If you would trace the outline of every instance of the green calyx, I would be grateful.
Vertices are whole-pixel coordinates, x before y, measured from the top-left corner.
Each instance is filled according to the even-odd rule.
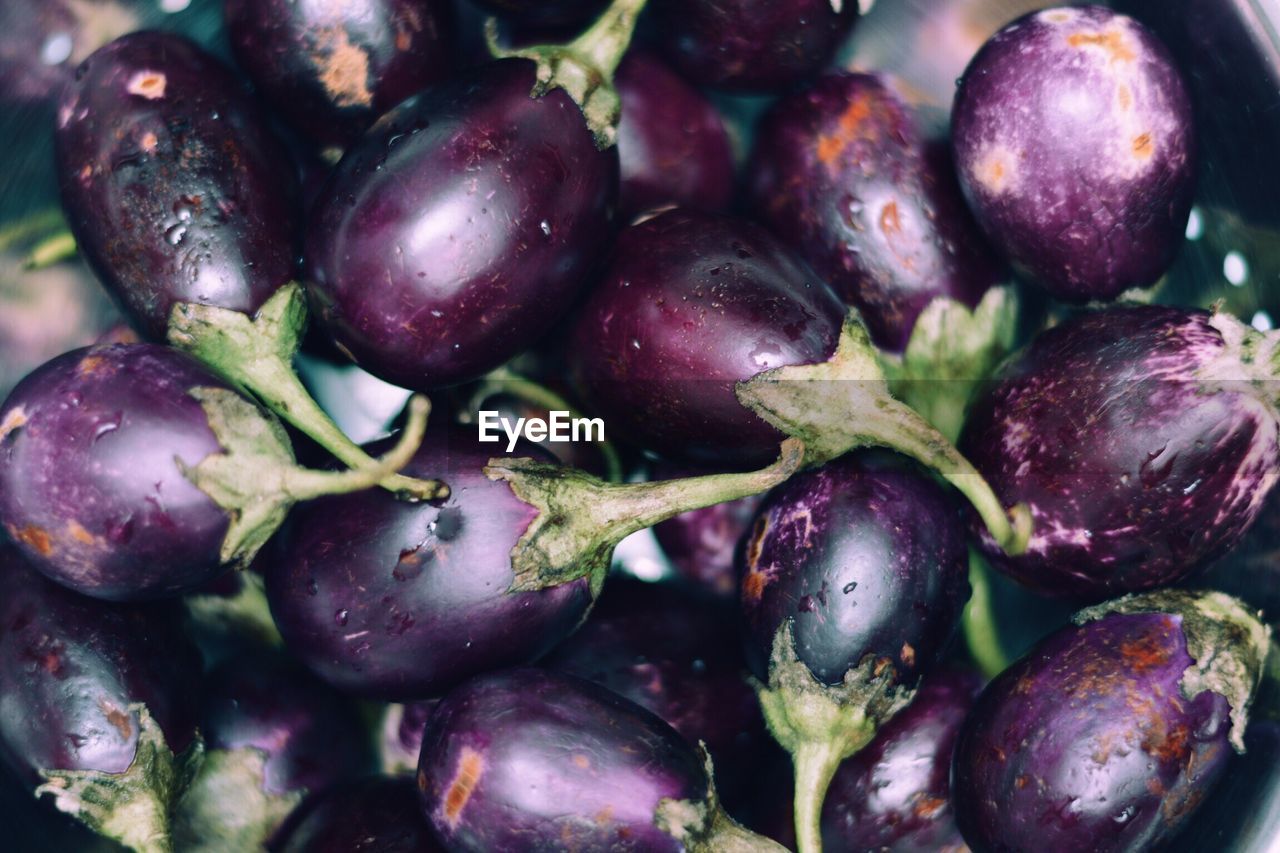
[[[770,839],[745,829],[726,814],[719,802],[715,786],[713,763],[704,743],[699,742],[699,749],[702,755],[708,783],[707,797],[701,802],[665,799],[658,804],[654,822],[661,830],[676,839],[688,853],[772,853],[787,849]]]
[[[242,572],[237,577],[240,587],[237,593],[229,596],[210,593],[184,596],[181,601],[185,611],[187,631],[200,650],[207,669],[240,651],[251,649],[270,649],[283,647],[283,640],[271,616],[262,577],[254,572]]]
[[[836,351],[828,361],[819,364],[785,366],[766,371],[737,384],[736,394],[740,402],[783,433],[802,439],[806,448],[806,465],[819,465],[860,447],[885,447],[915,458],[956,487],[975,508],[994,540],[1010,555],[1022,554],[1030,540],[1032,521],[1029,508],[1021,503],[1006,511],[984,478],[936,428],[910,407],[891,396],[880,359],[855,309],[849,310]]]
[[[99,834],[139,853],[171,853],[175,848],[172,830],[172,814],[179,799],[191,783],[203,760],[203,744],[198,740],[180,755],[175,755],[166,743],[162,731],[143,704],[133,704],[127,710],[139,727],[134,758],[127,771],[117,774],[95,771],[41,770],[46,782],[36,789],[36,796],[49,795],[59,810],[72,816]]]
[[[193,303],[178,303],[171,312],[168,334],[170,344],[195,356],[210,368],[259,399],[266,408],[322,446],[351,469],[366,469],[379,464],[346,436],[310,396],[292,368],[308,318],[305,292],[296,282],[283,286],[252,317],[237,311]],[[448,487],[437,481],[418,480],[391,471],[377,484],[407,500],[437,500],[448,496]]]
[[[265,790],[267,754],[255,748],[243,748],[232,750],[213,750],[206,753],[202,766],[176,808],[173,834],[177,850],[205,853],[220,851],[248,851],[265,849],[266,843],[303,798],[303,791],[275,794]]]
[[[684,512],[764,492],[787,479],[800,468],[804,455],[803,443],[793,439],[783,443],[778,461],[755,472],[719,474],[664,481],[620,484],[610,483],[580,470],[526,458],[493,458],[485,469],[488,479],[506,481],[516,496],[539,511],[511,552],[514,581],[511,592],[534,591],[589,576],[594,593],[600,592],[615,544],[630,534]]]
[[[486,24],[486,37],[491,54],[497,57],[516,57],[529,59],[536,63],[536,82],[530,96],[538,98],[557,88],[562,89],[579,105],[600,151],[616,145],[617,126],[621,111],[620,97],[613,85],[612,77],[629,45],[639,16],[648,0],[615,0],[594,24],[570,43],[562,45],[544,45],[521,48],[504,48],[499,44],[496,20],[490,19]]]
[[[869,744],[882,724],[912,701],[917,688],[899,684],[892,662],[867,656],[848,672],[840,685],[827,685],[818,681],[796,653],[793,626],[788,620],[776,632],[771,652],[768,686],[757,686],[757,694],[767,724],[776,741],[792,755],[795,773],[795,823],[799,853],[821,853],[820,815],[828,787],[840,763]]]
[[[214,387],[197,387],[188,391],[204,408],[209,426],[224,451],[208,455],[192,468],[176,457],[175,462],[182,474],[229,514],[230,524],[221,549],[220,559],[226,564],[245,568],[283,522],[292,506],[300,501],[376,487],[410,460],[423,438],[429,406],[425,398],[417,397],[411,401],[409,419],[397,445],[382,458],[360,468],[335,472],[310,470],[296,466],[287,435],[278,422],[235,391]]]
[[[1194,660],[1179,679],[1183,696],[1189,700],[1206,690],[1221,694],[1231,706],[1231,743],[1238,752],[1244,752],[1244,733],[1247,726],[1249,709],[1263,676],[1270,649],[1270,628],[1240,600],[1220,592],[1165,589],[1130,595],[1080,610],[1072,619],[1078,626],[1114,614],[1160,613],[1179,616],[1189,655]]]

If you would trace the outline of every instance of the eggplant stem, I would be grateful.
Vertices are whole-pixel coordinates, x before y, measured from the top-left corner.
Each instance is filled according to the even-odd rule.
[[[821,831],[821,811],[830,784],[843,759],[840,749],[829,742],[807,742],[799,745],[793,753],[795,783],[794,818],[798,853],[822,853]]]
[[[66,221],[60,209],[50,208],[29,214],[22,218],[5,223],[0,229],[0,252],[6,252],[17,246],[25,246],[34,241],[39,241],[58,233],[66,228]]]
[[[64,231],[52,235],[43,239],[32,248],[23,261],[22,266],[25,271],[34,271],[44,269],[77,256],[78,248],[74,236],[68,231]]]
[[[972,593],[962,615],[962,628],[967,647],[973,659],[986,679],[990,680],[1005,670],[1011,664],[1001,645],[995,620],[991,594],[989,570],[984,560],[975,548],[969,548],[969,579]]]
[[[172,311],[168,333],[169,343],[192,354],[221,375],[254,395],[280,418],[302,432],[350,468],[367,470],[380,464],[343,433],[306,390],[292,366],[307,319],[306,296],[297,282],[283,286],[252,318],[243,313],[207,305],[180,302]],[[439,500],[448,496],[448,487],[439,481],[415,479],[398,473],[383,477],[378,485],[407,501]]]

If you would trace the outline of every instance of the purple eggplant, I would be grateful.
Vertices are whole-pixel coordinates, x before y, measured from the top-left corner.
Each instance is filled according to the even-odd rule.
[[[224,0],[227,27],[236,58],[271,104],[310,140],[322,146],[341,148],[355,140],[377,117],[411,95],[446,78],[453,68],[449,35],[453,10],[448,0],[362,0],[352,3],[313,3],[284,0]]]
[[[707,210],[724,210],[733,199],[735,174],[732,150],[724,124],[714,105],[655,57],[643,52],[631,52],[620,64],[616,79],[622,110],[618,131],[618,153],[621,171],[619,212],[625,219],[664,206],[678,205]]]
[[[748,529],[761,501],[759,495],[719,504],[676,516],[655,526],[653,530],[659,544],[680,578],[695,589],[718,599],[736,598],[738,586],[734,557],[735,546]],[[654,469],[655,477],[670,476],[676,471],[686,475],[690,469],[660,464]]]
[[[1000,552],[983,536],[983,546],[995,567],[1042,594],[1091,599],[1170,584],[1230,549],[1253,523],[1280,471],[1280,433],[1269,393],[1273,340],[1225,314],[1159,306],[1109,308],[1080,315],[1040,335],[1006,367],[972,408],[960,445],[1002,499],[1025,502],[1032,510],[1034,532],[1027,551],[1016,558]]]
[[[371,478],[306,471],[293,467],[292,451],[280,426],[197,362],[173,349],[151,343],[87,347],[58,357],[26,377],[0,408],[0,523],[41,573],[84,594],[111,600],[157,598],[194,590],[233,564],[246,564],[283,520],[290,503],[337,488],[364,488]]]
[[[372,374],[407,388],[426,389],[456,384],[483,375],[534,344],[566,310],[611,240],[618,185],[616,138],[618,98],[610,79],[629,41],[641,0],[616,0],[605,15],[570,45],[518,48],[410,99],[383,117],[343,158],[315,210],[306,247],[311,296],[320,323],[338,346]]]
[[[920,313],[937,298],[948,298],[972,309],[1003,279],[1004,266],[987,245],[965,205],[946,148],[925,138],[917,118],[886,79],[868,74],[835,73],[823,77],[807,89],[781,99],[762,120],[748,172],[752,205],[771,229],[806,259],[846,302],[858,307],[876,345],[895,353],[906,349]]]
[[[653,11],[659,40],[675,66],[690,79],[703,86],[750,93],[778,93],[820,73],[852,29],[858,15],[858,3],[847,0],[653,0]]]
[[[377,769],[373,739],[359,708],[351,699],[335,694],[302,667],[279,653],[256,650],[221,663],[206,679],[200,729],[207,747],[204,762],[178,812],[176,842],[181,850],[258,849],[270,840],[305,793],[319,791],[339,782],[363,776]]]
[[[94,53],[82,64],[61,98],[54,138],[64,209],[81,253],[137,326],[155,339],[164,339],[172,307],[181,302],[206,304],[252,313],[293,276],[299,236],[293,170],[284,148],[272,137],[261,114],[229,70],[190,41],[170,33],[142,32],[122,37]]]
[[[1128,289],[1153,285],[1168,268],[1183,241],[1194,190],[1197,164],[1195,131],[1189,94],[1166,48],[1140,23],[1099,6],[1057,8],[1028,15],[1005,27],[984,45],[961,78],[952,113],[952,136],[956,162],[964,191],[982,227],[1018,270],[1059,299],[1075,302],[1113,299]]]
[[[716,765],[719,794],[732,805],[758,769],[758,758],[768,738],[753,690],[748,686],[736,619],[717,604],[696,601],[671,586],[619,579],[608,581],[598,606],[582,629],[545,659],[542,666],[593,681],[658,715],[692,744],[703,743]]]
[[[872,452],[843,457],[792,479],[769,494],[740,550],[742,573],[741,603],[749,635],[748,660],[768,685],[759,698],[774,738],[793,755],[796,773],[796,827],[801,853],[820,850],[820,812],[828,784],[841,762],[871,742],[878,727],[909,702],[921,676],[933,666],[953,636],[969,593],[964,524],[958,505],[924,472],[889,454]]]
[[[1233,745],[1242,752],[1248,705],[1259,680],[1269,641],[1268,631],[1241,603],[1222,594],[1167,590],[1124,598],[1077,614],[1075,624],[1052,634],[984,690],[961,732],[953,764],[953,804],[959,829],[973,850],[1144,850],[1158,847],[1184,825],[1221,777]]]
[[[585,24],[598,15],[608,6],[608,0],[470,0],[474,5],[485,11],[522,25],[552,28],[574,27]]]
[[[696,751],[659,717],[591,682],[540,670],[525,669],[487,675],[465,684],[446,696],[433,716],[425,736],[418,776],[423,811],[448,849],[455,851],[526,851],[552,849],[646,851],[717,850],[717,842],[737,841],[743,850],[769,850],[777,847],[731,823],[717,807],[709,778]]]
[[[114,38],[139,28],[142,9],[137,0],[9,0],[0,6],[0,101],[9,101],[21,104],[42,103],[57,96],[61,88],[72,80],[76,66],[95,50]]]
[[[439,699],[389,705],[384,717],[380,745],[381,761],[384,772],[395,774],[410,773],[416,768],[426,727]]]
[[[331,787],[299,808],[296,823],[280,848],[281,853],[444,853],[444,849],[433,837],[429,826],[422,816],[413,782],[404,778],[371,777]]]
[[[52,796],[61,810],[127,845],[169,837],[169,813],[199,755],[197,723],[200,663],[196,649],[185,638],[178,612],[161,605],[113,605],[76,595],[40,577],[11,547],[0,544],[0,753],[29,788]],[[148,851],[160,846],[137,846]]]
[[[997,540],[1016,553],[1025,541],[1029,520],[1023,507],[1006,512],[971,465],[919,413],[890,395],[881,361],[855,311],[847,314],[835,294],[765,229],[748,222],[707,213],[674,209],[623,230],[601,280],[578,316],[571,340],[571,369],[585,402],[602,414],[614,434],[679,461],[728,466],[760,463],[784,434],[804,441],[806,465],[821,464],[858,447],[879,446],[897,449],[933,468],[969,498]]]

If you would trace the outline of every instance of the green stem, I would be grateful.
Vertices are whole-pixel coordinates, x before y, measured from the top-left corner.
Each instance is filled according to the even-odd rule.
[[[616,71],[631,42],[637,21],[648,0],[615,0],[596,22],[566,46],[572,51],[590,59],[595,68],[605,76],[611,78]]]
[[[821,831],[821,812],[830,783],[843,759],[839,749],[828,741],[802,743],[793,753],[795,783],[794,816],[798,853],[822,853]]]
[[[46,238],[33,247],[23,262],[23,268],[28,271],[45,269],[58,263],[73,258],[77,255],[78,249],[74,236],[69,232],[61,232]]]
[[[5,252],[16,246],[27,244],[34,239],[39,239],[65,228],[65,221],[60,209],[52,208],[30,214],[21,219],[7,223],[0,229],[0,252]]]
[[[379,464],[344,434],[308,393],[292,366],[307,319],[306,297],[298,283],[291,283],[281,288],[252,318],[243,313],[206,305],[182,303],[175,306],[169,323],[169,343],[192,354],[219,373],[256,396],[269,410],[316,442],[350,468],[369,468]],[[439,481],[416,479],[393,473],[378,485],[407,500],[436,500],[448,496],[448,487]]]
[[[971,548],[969,559],[969,577],[972,593],[963,613],[962,622],[964,637],[971,656],[987,679],[993,678],[1007,668],[1010,662],[1001,647],[992,602],[988,567],[976,549]]]

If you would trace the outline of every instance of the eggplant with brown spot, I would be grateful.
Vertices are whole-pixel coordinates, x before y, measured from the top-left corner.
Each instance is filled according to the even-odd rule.
[[[237,59],[272,106],[316,145],[343,148],[361,135],[379,116],[408,97],[447,78],[452,70],[451,34],[453,10],[448,0],[361,0],[338,3],[313,3],[284,0],[226,0],[224,7],[229,37]]]
[[[279,848],[282,853],[444,853],[444,849],[435,839],[428,824],[422,817],[414,782],[409,778],[369,777],[332,786],[303,804],[290,822],[292,829]]]
[[[1124,598],[1077,614],[1076,623],[1049,636],[984,690],[961,732],[954,759],[953,792],[956,820],[965,839],[975,851],[1091,850],[1134,851],[1158,848],[1186,823],[1222,776],[1233,745],[1242,750],[1246,715],[1268,647],[1268,631],[1241,603],[1222,594],[1166,591]]]
[[[54,140],[64,211],[81,254],[140,330],[162,341],[175,303],[191,302],[251,313],[294,276],[301,227],[293,169],[285,149],[270,134],[265,117],[223,63],[180,35],[140,31],[115,40],[85,60],[59,102]]]
[[[1005,366],[973,405],[959,445],[1003,500],[1025,502],[1031,509],[1034,531],[1026,553],[1010,557],[983,536],[980,541],[993,566],[1037,592],[1065,598],[1093,599],[1169,585],[1231,549],[1252,526],[1280,473],[1280,433],[1272,378],[1278,367],[1275,333],[1260,333],[1227,314],[1163,306],[1112,307],[1079,315],[1041,334]]]
[[[424,741],[418,774],[422,810],[447,848],[456,851],[612,850],[645,851],[719,850],[722,844],[736,842],[741,850],[777,850],[777,846],[732,824],[717,807],[701,757],[672,728],[653,714],[591,682],[542,670],[524,669],[482,676],[447,695],[433,716]]]
[[[748,171],[752,207],[768,226],[798,252],[848,303],[858,308],[878,347],[901,353],[907,346],[919,315],[935,298],[946,297],[972,309],[1004,278],[1004,265],[988,245],[964,203],[946,145],[927,138],[916,115],[895,90],[895,81],[875,75],[841,72],[822,77],[809,88],[780,99],[761,122]]]
[[[1169,267],[1182,244],[1195,189],[1197,158],[1195,125],[1189,93],[1167,48],[1143,24],[1098,5],[1038,11],[1007,25],[984,45],[960,79],[952,111],[952,142],[962,187],[981,226],[1014,267],[1056,298],[1076,303],[1114,299],[1128,289],[1153,286]]]

